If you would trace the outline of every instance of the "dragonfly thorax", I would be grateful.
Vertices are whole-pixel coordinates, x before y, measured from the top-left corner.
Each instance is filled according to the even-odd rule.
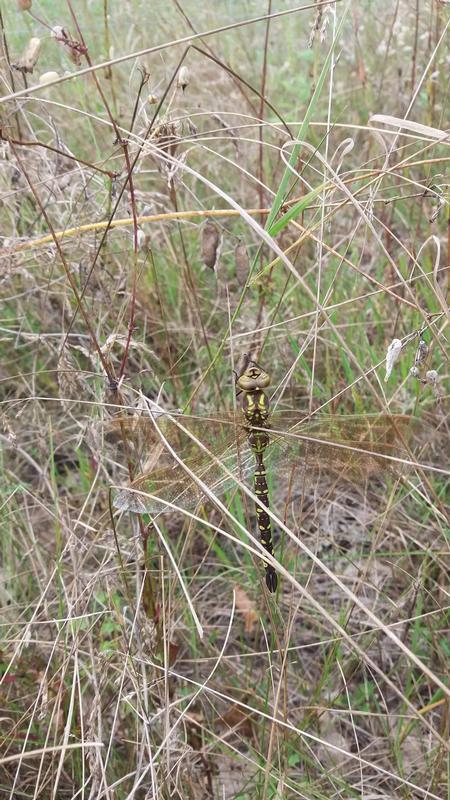
[[[266,394],[261,390],[246,392],[243,397],[242,404],[242,410],[247,421],[251,426],[260,427],[264,427],[270,412],[269,400]]]

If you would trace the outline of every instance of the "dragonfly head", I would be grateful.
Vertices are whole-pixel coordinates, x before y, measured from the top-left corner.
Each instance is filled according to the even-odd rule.
[[[238,387],[245,392],[249,392],[267,388],[270,384],[270,376],[254,362],[250,362],[246,369],[244,371],[238,378],[236,382]]]

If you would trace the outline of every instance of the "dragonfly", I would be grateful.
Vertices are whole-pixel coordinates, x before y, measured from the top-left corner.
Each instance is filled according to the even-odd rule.
[[[314,481],[319,471],[330,471],[348,480],[363,481],[369,476],[388,471],[401,462],[402,454],[408,455],[407,442],[414,419],[406,415],[333,415],[307,419],[298,411],[271,411],[267,390],[271,383],[271,376],[256,361],[247,361],[240,375],[236,376],[237,397],[241,397],[241,411],[207,417],[195,417],[158,411],[149,417],[123,417],[112,419],[108,425],[129,442],[143,442],[147,452],[152,454],[153,466],[116,494],[112,503],[118,510],[154,516],[174,509],[193,510],[210,496],[219,497],[231,488],[253,476],[256,516],[262,547],[270,556],[274,556],[267,468],[278,478],[290,478],[297,472],[304,482]],[[275,568],[269,561],[265,561],[265,583],[270,593],[277,591],[278,580]]]

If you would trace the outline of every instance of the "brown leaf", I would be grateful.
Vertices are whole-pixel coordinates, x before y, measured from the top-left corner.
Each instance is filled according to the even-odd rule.
[[[221,721],[231,728],[238,730],[240,734],[248,739],[252,737],[253,733],[252,721],[246,710],[237,705],[232,705],[221,717]]]
[[[173,666],[176,662],[180,649],[180,645],[175,642],[176,641],[171,640],[170,642],[169,640],[169,649],[168,647],[169,655],[169,666]]]

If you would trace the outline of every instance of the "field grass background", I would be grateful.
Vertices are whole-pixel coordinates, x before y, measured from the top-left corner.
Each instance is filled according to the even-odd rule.
[[[1,4],[1,342],[0,383],[2,460],[0,797],[11,798],[360,798],[446,798],[448,790],[448,530],[446,526],[448,433],[446,406],[449,237],[448,179],[449,5],[435,0],[318,3],[258,2],[44,2],[16,3]],[[401,414],[416,418],[408,450],[397,455],[417,466],[351,482],[326,471],[296,487],[289,469],[269,472],[280,588],[273,598],[264,591],[253,503],[243,487],[236,487],[217,503],[207,502],[193,518],[176,510],[155,520],[119,513],[111,506],[111,487],[123,487],[149,464],[155,445],[137,458],[132,441],[112,442],[104,427],[118,413],[145,414],[149,400],[209,421],[236,407],[234,377],[247,353],[270,371],[272,405],[304,417]],[[30,37],[40,37],[40,53],[32,72],[24,72]],[[385,357],[394,338],[403,349],[387,380]],[[200,442],[213,450],[217,443],[214,425],[203,423]]]

